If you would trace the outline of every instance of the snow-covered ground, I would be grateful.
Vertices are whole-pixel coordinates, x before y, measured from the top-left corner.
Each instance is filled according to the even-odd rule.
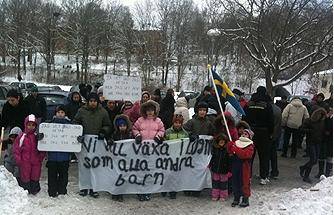
[[[203,192],[200,198],[185,197],[182,193],[178,193],[177,200],[172,200],[162,197],[158,194],[153,194],[153,199],[149,202],[139,202],[135,195],[126,195],[123,203],[115,202],[111,200],[111,195],[107,193],[101,193],[100,197],[96,199],[89,197],[82,197],[78,195],[77,174],[76,164],[70,164],[69,176],[68,195],[55,198],[48,197],[47,192],[47,187],[46,168],[43,167],[43,172],[41,181],[42,191],[35,196],[29,195],[18,186],[15,179],[11,175],[3,166],[0,166],[0,215],[31,214],[37,215],[42,214],[54,215],[63,214],[150,214],[154,215],[157,214],[253,214],[274,215],[278,214],[319,215],[333,214],[333,178],[331,177],[323,180],[311,187],[303,183],[294,167],[295,163],[300,161],[286,160],[281,160],[281,167],[282,178],[276,181],[272,181],[270,185],[264,187],[257,185],[257,179],[252,180],[252,195],[250,199],[250,207],[246,208],[233,208],[230,206],[232,198],[224,202],[214,202],[210,200],[208,189]]]

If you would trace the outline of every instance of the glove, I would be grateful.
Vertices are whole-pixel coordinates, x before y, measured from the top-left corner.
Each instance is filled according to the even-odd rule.
[[[37,133],[36,137],[38,141],[42,140],[44,138],[44,134],[42,133]]]
[[[104,133],[100,132],[98,135],[98,140],[103,140],[105,137]]]
[[[199,136],[197,135],[190,135],[189,140],[191,141],[189,142],[194,142],[195,140],[199,138]]]
[[[142,142],[142,138],[141,135],[137,135],[135,138],[135,140],[136,144],[140,144]]]
[[[156,136],[155,135],[154,140],[158,145],[163,143],[163,138],[159,137],[160,136]]]
[[[80,143],[84,143],[84,136],[78,136],[77,139],[78,142]]]
[[[107,139],[107,144],[109,145],[113,145],[114,144],[114,140],[113,139],[109,139],[108,141]]]

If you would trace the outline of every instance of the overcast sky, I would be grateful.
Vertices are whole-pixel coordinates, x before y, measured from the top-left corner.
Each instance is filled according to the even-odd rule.
[[[145,0],[119,0],[119,2],[126,6],[128,6],[131,8],[129,9],[134,9],[133,7],[137,2],[141,2]],[[204,0],[193,0],[195,4],[196,3],[199,7],[200,6],[204,5],[206,1]],[[104,0],[105,3],[109,2],[107,1],[109,0]],[[156,0],[152,0],[154,1]]]

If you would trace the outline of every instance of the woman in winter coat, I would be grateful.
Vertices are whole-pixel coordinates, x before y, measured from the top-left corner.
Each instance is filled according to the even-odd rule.
[[[163,122],[165,127],[168,128],[172,126],[172,121],[175,109],[175,105],[174,107],[175,102],[174,97],[174,90],[172,89],[168,89],[165,98],[161,101],[160,110],[159,116]]]
[[[141,105],[151,99],[149,92],[145,91],[142,94],[141,100],[140,101],[136,101],[131,108],[124,111],[123,113],[128,116],[131,122],[133,123],[137,121],[137,120],[141,115]]]
[[[188,103],[185,97],[180,97],[182,98],[178,98],[178,100],[176,102],[176,107],[174,113],[176,115],[182,115],[183,117],[183,124],[184,124],[190,119],[189,114]]]
[[[76,115],[78,111],[83,105],[82,98],[79,92],[74,92],[70,94],[68,100],[69,100],[68,105],[67,103],[65,107],[67,111],[67,117],[71,120],[73,120],[75,115]]]
[[[37,119],[33,114],[27,116],[24,122],[25,126],[24,132],[22,133],[16,138],[13,149],[14,157],[19,170],[21,186],[31,194],[35,195],[41,190],[40,186],[39,181],[41,173],[42,162],[45,156],[45,152],[38,151],[37,146],[37,137],[35,133],[36,129],[38,125],[37,123]]]
[[[132,129],[133,135],[135,137],[136,143],[140,144],[143,140],[153,140],[159,144],[162,143],[165,131],[163,122],[161,120],[158,116],[159,110],[159,104],[153,100],[149,100],[141,105],[141,115],[142,115],[135,123]],[[139,201],[149,201],[151,197],[150,198],[150,194],[140,194],[138,195]]]
[[[322,144],[324,140],[325,132],[325,122],[327,115],[327,111],[323,108],[319,108],[313,112],[310,118],[306,119],[304,123],[303,124],[303,129],[306,133],[306,140],[309,146],[309,156],[310,160],[305,164],[302,166],[300,166],[300,175],[303,179],[303,181],[308,183],[312,183],[312,182],[309,177],[309,175],[311,172],[313,165],[316,165],[319,157],[320,148],[320,144]]]
[[[285,129],[284,133],[284,137],[283,152],[282,157],[287,157],[287,154],[289,142],[292,133],[292,142],[291,157],[295,159],[297,152],[297,145],[298,147],[300,140],[301,142],[300,134],[301,136],[300,130],[299,130],[302,125],[304,120],[310,117],[307,109],[303,104],[301,100],[297,97],[295,97],[286,107],[283,111],[282,116],[282,125]]]

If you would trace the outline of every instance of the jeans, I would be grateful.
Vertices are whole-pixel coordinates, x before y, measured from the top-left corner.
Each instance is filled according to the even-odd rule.
[[[296,157],[297,151],[297,146],[299,145],[300,139],[300,131],[299,129],[295,129],[287,127],[285,128],[284,137],[283,154],[287,154],[289,143],[291,135],[292,135],[292,140],[291,153],[291,157]]]

